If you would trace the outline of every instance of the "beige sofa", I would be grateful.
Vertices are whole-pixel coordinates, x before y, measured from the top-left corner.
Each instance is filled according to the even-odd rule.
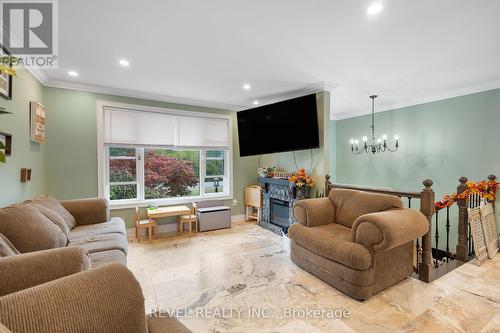
[[[98,267],[111,262],[116,262],[126,265],[127,244],[125,224],[121,218],[110,218],[109,206],[107,200],[99,198],[59,201],[49,196],[44,196],[39,198],[0,209],[0,233],[6,237],[20,253],[25,253],[63,247],[82,247],[89,252],[92,267]]]
[[[366,299],[382,290],[399,282],[411,274],[413,265],[413,241],[427,232],[428,222],[425,216],[416,210],[402,208],[402,202],[398,197],[344,189],[333,189],[327,198],[311,199],[299,201],[294,205],[293,212],[295,219],[300,222],[289,227],[289,236],[291,240],[291,259],[299,266],[350,296],[361,300]]]
[[[0,333],[13,332],[39,333],[70,332],[134,333],[138,332],[169,333],[186,333],[190,331],[176,319],[158,315],[146,317],[143,296],[139,283],[125,266],[127,247],[124,222],[117,218],[110,219],[107,201],[103,199],[85,199],[59,202],[52,197],[43,197],[0,209]]]
[[[12,245],[0,236],[0,250],[4,255],[10,251],[11,255],[0,258],[0,333],[14,332],[35,333],[73,332],[128,333],[150,332],[155,333],[186,333],[191,332],[175,318],[145,315],[144,298],[139,284],[131,272],[123,265],[114,263],[90,270],[91,260],[87,251],[80,247],[65,247],[16,255]]]

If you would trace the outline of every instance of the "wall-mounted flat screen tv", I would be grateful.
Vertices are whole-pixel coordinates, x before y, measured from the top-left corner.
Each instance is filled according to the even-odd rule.
[[[318,114],[317,111],[316,94],[312,94],[305,96],[296,98],[272,104],[237,112],[238,132],[239,140],[240,156],[248,156],[291,151],[319,148]]]

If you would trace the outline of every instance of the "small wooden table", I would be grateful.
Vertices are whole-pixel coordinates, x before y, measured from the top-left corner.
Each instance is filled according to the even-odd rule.
[[[189,234],[191,237],[192,228],[191,209],[184,205],[179,206],[161,207],[151,210],[149,209],[147,210],[148,218],[151,220],[158,218],[177,216],[185,215],[189,215]]]

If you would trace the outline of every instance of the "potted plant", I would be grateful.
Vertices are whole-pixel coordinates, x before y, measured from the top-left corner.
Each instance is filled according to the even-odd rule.
[[[291,182],[295,185],[296,189],[296,198],[300,200],[308,197],[310,188],[314,186],[314,179],[306,173],[305,169],[301,168],[298,172],[290,177],[289,180]]]

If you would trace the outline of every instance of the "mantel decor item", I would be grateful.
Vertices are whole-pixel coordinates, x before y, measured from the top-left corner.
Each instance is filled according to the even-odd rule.
[[[368,143],[368,139],[366,136],[362,138],[363,142],[361,147],[358,146],[360,140],[354,139],[350,139],[351,149],[352,153],[357,154],[369,153],[370,152],[374,154],[377,153],[381,153],[386,151],[393,152],[397,151],[399,147],[399,136],[397,135],[394,136],[395,142],[395,146],[392,148],[390,148],[387,142],[387,135],[384,135],[376,140],[375,135],[374,105],[377,95],[371,95],[370,98],[372,101],[371,124],[371,130],[372,138],[371,143]]]
[[[6,99],[11,100],[12,98],[12,77],[16,75],[16,71],[12,67],[11,55],[7,49],[3,45],[0,49],[0,95]]]
[[[296,199],[301,200],[309,197],[309,189],[315,185],[314,180],[311,176],[308,175],[304,168],[302,168],[296,173],[287,179],[296,186]]]
[[[12,135],[7,133],[0,132],[0,163],[5,163],[6,161],[6,156],[11,156],[12,144]]]
[[[40,144],[45,142],[45,127],[46,111],[45,107],[41,104],[37,102],[30,102],[30,110],[31,120],[30,125],[31,137],[31,141],[35,142]]]

